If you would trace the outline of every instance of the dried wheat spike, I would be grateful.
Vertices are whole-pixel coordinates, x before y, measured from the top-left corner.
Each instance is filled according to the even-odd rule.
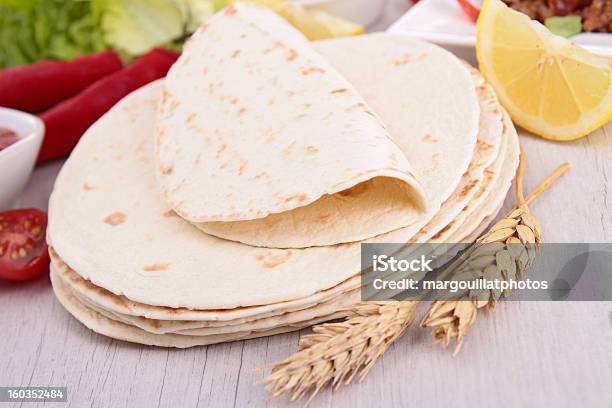
[[[493,280],[521,280],[525,272],[534,261],[542,236],[540,225],[529,209],[528,204],[569,168],[569,164],[562,165],[544,181],[525,199],[523,195],[524,155],[522,151],[517,178],[517,189],[518,207],[512,210],[486,233],[456,262],[444,273],[447,277],[451,272],[456,280],[482,279]],[[436,341],[446,347],[455,339],[456,343],[453,355],[458,355],[466,336],[476,322],[478,309],[486,306],[489,312],[493,311],[499,298],[509,294],[493,290],[467,290],[432,302],[420,325],[433,328]]]
[[[352,314],[342,322],[321,324],[314,327],[313,334],[305,336],[300,340],[299,351],[288,358],[275,364],[270,375],[263,380],[274,397],[288,393],[293,401],[310,393],[307,405],[321,389],[330,384],[336,389],[343,384],[348,384],[358,375],[361,382],[375,363],[388,347],[406,331],[416,318],[417,301],[385,301],[361,303],[346,309]]]

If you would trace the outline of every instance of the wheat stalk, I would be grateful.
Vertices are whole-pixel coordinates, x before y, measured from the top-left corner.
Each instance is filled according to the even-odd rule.
[[[356,376],[362,381],[375,363],[391,344],[405,333],[415,320],[417,307],[425,293],[415,300],[403,301],[366,302],[344,309],[351,314],[343,322],[322,324],[313,327],[313,334],[302,337],[299,344],[299,351],[288,358],[273,365],[272,372],[263,380],[274,398],[287,392],[294,401],[310,393],[306,405],[326,386],[330,384],[337,390],[341,385],[351,383]],[[485,243],[503,242],[527,244],[531,242],[540,243],[541,235],[537,222],[526,206],[569,168],[568,164],[561,166],[543,182],[524,200],[522,193],[522,180],[524,172],[524,156],[521,152],[517,187],[519,207],[512,211],[446,269],[439,277],[443,278],[460,267],[470,254],[483,255],[477,249]],[[447,345],[453,337],[459,338],[457,352],[466,334],[474,323],[477,310],[486,304],[494,306],[492,300],[482,303],[447,301],[433,303],[423,324],[435,327],[439,337],[444,337]],[[507,276],[511,273],[511,266],[501,270]],[[526,260],[532,259],[528,249]]]
[[[517,178],[517,194],[518,206],[499,221],[485,234],[478,239],[475,244],[446,270],[444,274],[456,273],[452,279],[459,280],[479,279],[496,280],[520,280],[535,258],[542,236],[538,220],[531,214],[528,205],[571,166],[567,163],[558,168],[525,199],[523,195],[524,154],[521,150],[521,157]],[[489,313],[493,311],[499,298],[508,295],[508,291],[482,290],[468,290],[454,295],[449,299],[433,301],[420,326],[433,328],[436,341],[446,347],[455,338],[456,344],[453,355],[458,354],[467,335],[477,320],[478,310],[486,306]]]
[[[275,364],[270,375],[264,380],[273,397],[289,392],[292,402],[310,393],[306,406],[322,388],[331,383],[335,390],[343,384],[349,384],[358,375],[360,383],[378,359],[396,339],[400,337],[415,320],[418,301],[385,301],[361,303],[346,309],[352,314],[342,322],[321,324],[313,327],[314,334],[304,336],[300,339],[299,351],[288,358]]]

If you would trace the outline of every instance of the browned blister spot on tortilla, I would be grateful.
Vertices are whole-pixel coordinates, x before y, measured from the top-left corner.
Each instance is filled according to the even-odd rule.
[[[494,146],[482,140],[477,140],[477,145],[479,149],[484,150],[488,150],[492,148]]]
[[[303,202],[307,200],[308,200],[308,196],[304,194],[294,194],[296,195],[292,195],[285,197],[283,201],[286,203],[293,201]]]
[[[161,215],[166,218],[175,217],[179,215],[172,209],[170,209],[166,211]]]
[[[230,100],[230,104],[232,105],[236,105],[238,101],[238,98],[234,98]]]
[[[306,68],[301,71],[302,75],[307,76],[313,73],[325,73],[325,70],[321,68],[317,67],[308,67],[310,68]]]
[[[241,107],[237,112],[237,116],[239,117],[246,113],[247,111],[248,110],[244,107]]]
[[[85,191],[90,191],[94,189],[95,187],[87,183],[85,183],[82,185],[82,189]]]
[[[307,148],[307,152],[310,153],[316,153],[320,150],[315,146],[313,145],[309,145]]]
[[[343,93],[348,92],[348,89],[344,88],[340,88],[338,89],[333,90],[329,93],[334,94],[339,94]]]
[[[153,272],[164,271],[168,269],[169,265],[168,263],[153,263],[155,264],[150,264],[143,266],[143,270],[147,272]]]
[[[434,240],[441,238],[443,234],[449,230],[453,225],[455,221],[453,221],[450,223],[439,231],[439,232],[435,234],[432,238]]]
[[[162,165],[161,168],[161,173],[163,176],[167,176],[173,173],[173,166],[167,165]]]
[[[436,139],[433,135],[429,134],[425,134],[421,139],[421,141],[426,142],[434,143],[438,143],[438,139]]]
[[[295,147],[296,143],[295,141],[291,143],[286,147],[286,148],[282,150],[282,154],[286,157],[291,155]]]
[[[170,190],[170,193],[174,194],[175,193],[182,189],[185,185],[186,183],[186,179],[182,179],[177,185]]]
[[[260,179],[264,177],[268,177],[268,173],[264,171],[256,175],[252,178],[252,180],[256,180]]]
[[[364,193],[369,189],[369,184],[367,183],[360,183],[348,189],[338,192],[337,194],[342,197],[356,197],[363,194]]]
[[[274,101],[274,100],[271,96],[266,102],[268,106],[269,106],[273,105]]]
[[[485,192],[485,188],[484,187],[482,188],[475,194],[474,199],[477,199],[481,197]]]
[[[231,58],[234,59],[239,55],[241,51],[238,49],[237,49],[232,53]]]
[[[433,165],[433,167],[437,167],[439,164],[440,157],[440,153],[436,153],[431,156],[431,160]]]
[[[227,148],[227,144],[223,143],[222,143],[218,149],[217,152],[217,158],[220,157]]]
[[[318,215],[315,219],[315,222],[322,223],[326,223],[329,219],[332,216],[329,214],[320,214],[322,215]]]
[[[117,226],[124,223],[126,219],[126,215],[124,213],[120,212],[115,212],[105,217],[103,221],[107,224],[113,226]]]
[[[232,5],[226,7],[225,12],[226,15],[235,15],[237,13],[237,9]]]
[[[289,49],[288,52],[287,61],[294,61],[298,56],[298,55],[297,51],[293,49]]]
[[[392,61],[392,65],[396,67],[397,67],[408,64],[413,59],[411,54],[407,53],[403,55],[403,56]]]
[[[223,163],[218,167],[222,170],[226,168],[230,163],[231,162],[227,161]]]
[[[470,173],[472,171],[481,165],[480,164],[480,163],[475,162],[471,162],[468,167],[468,171],[467,169],[466,174]]]
[[[245,171],[246,167],[246,163],[242,163],[239,167],[238,171],[238,175],[243,175]]]
[[[197,165],[201,162],[202,157],[202,153],[200,151],[196,157],[195,161],[194,159],[194,164]]]
[[[156,142],[159,143],[163,140],[164,137],[166,132],[166,128],[164,127],[160,127],[156,135]]]
[[[266,268],[274,268],[286,262],[290,259],[292,255],[292,251],[286,250],[287,251],[268,252],[265,254],[261,254],[256,256],[257,261],[258,261]]]
[[[351,112],[357,110],[362,110],[368,112],[368,110],[365,104],[361,102],[360,102],[351,106],[346,109],[347,112]]]
[[[477,184],[477,180],[472,180],[466,184],[463,188],[460,193],[460,196],[463,197],[467,195],[476,185]]]
[[[172,114],[178,107],[179,106],[179,102],[177,100],[173,99],[172,100],[168,108],[167,114]]]

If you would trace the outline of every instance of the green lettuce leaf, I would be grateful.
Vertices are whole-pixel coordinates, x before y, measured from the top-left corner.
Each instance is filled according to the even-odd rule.
[[[575,15],[570,16],[557,17],[550,17],[545,20],[545,26],[554,34],[565,37],[570,37],[579,33],[582,31],[582,20],[581,16]]]
[[[211,15],[224,5],[225,1],[213,0],[93,0],[94,10],[100,18],[105,41],[114,48],[133,56],[141,54],[157,46],[167,46],[175,48],[181,44],[184,39],[198,27],[203,19]]]
[[[103,49],[105,45],[98,22],[91,11],[91,2],[87,0],[0,0],[0,67],[28,64],[43,59],[70,59],[79,55],[91,53]]]

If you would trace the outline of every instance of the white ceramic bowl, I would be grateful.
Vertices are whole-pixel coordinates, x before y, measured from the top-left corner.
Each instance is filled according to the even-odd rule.
[[[476,42],[476,29],[475,25],[462,10],[457,0],[422,0],[409,9],[406,14],[394,23],[387,31],[394,33],[403,33],[440,45],[476,66],[475,46]],[[570,38],[575,43],[582,46],[592,52],[612,58],[612,34],[604,33],[582,33]]]
[[[314,7],[331,13],[362,25],[368,25],[374,22],[381,16],[386,0],[293,0],[308,7]]]
[[[6,210],[12,206],[24,188],[32,172],[44,135],[44,124],[38,117],[16,110],[0,107],[0,127],[8,128],[18,133],[20,138],[17,142],[0,151],[0,210]]]

